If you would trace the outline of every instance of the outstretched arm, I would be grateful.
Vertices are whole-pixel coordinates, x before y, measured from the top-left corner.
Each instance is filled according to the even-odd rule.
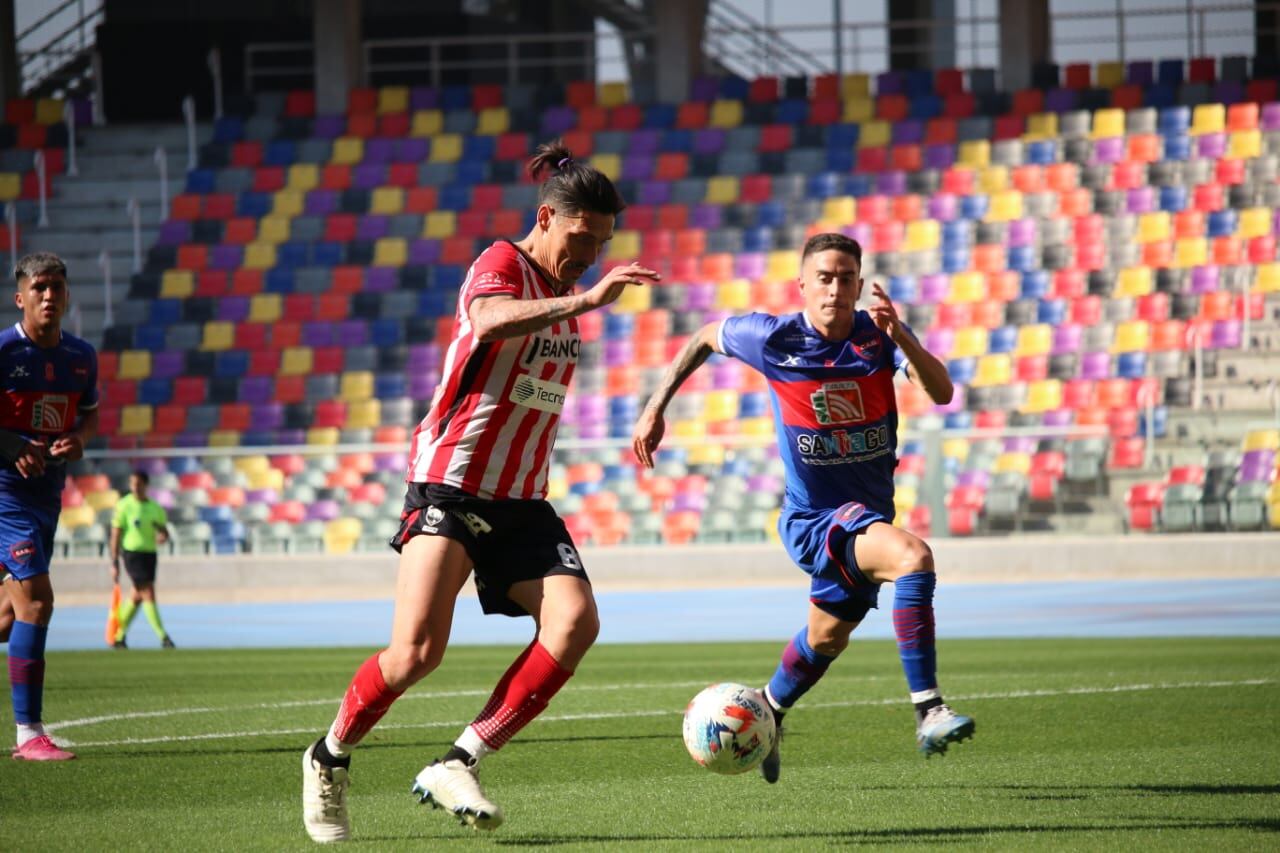
[[[873,283],[874,303],[870,309],[870,313],[877,327],[891,338],[908,361],[907,375],[910,380],[919,384],[936,404],[944,405],[950,402],[955,391],[946,367],[938,358],[926,350],[902,324],[891,301],[879,283]]]
[[[720,352],[717,341],[720,325],[718,321],[704,326],[691,337],[664,374],[658,387],[653,393],[637,421],[633,433],[633,450],[638,460],[647,468],[654,468],[653,455],[662,439],[665,429],[664,412],[671,399],[682,384],[714,352]]]

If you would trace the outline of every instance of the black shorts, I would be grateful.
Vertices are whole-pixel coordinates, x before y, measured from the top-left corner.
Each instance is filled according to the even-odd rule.
[[[408,483],[399,530],[389,544],[398,552],[415,535],[443,536],[461,542],[474,565],[476,587],[484,613],[517,616],[530,615],[506,595],[514,583],[557,575],[570,575],[589,581],[572,538],[551,504],[544,500],[484,500],[449,486],[426,483]]]
[[[122,556],[125,569],[135,587],[153,585],[155,581],[158,561],[156,552],[135,552],[123,550]]]

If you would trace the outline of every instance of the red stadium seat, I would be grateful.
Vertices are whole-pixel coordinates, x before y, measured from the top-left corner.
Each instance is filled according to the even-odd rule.
[[[619,105],[612,108],[609,115],[609,126],[613,129],[623,131],[634,131],[643,126],[644,118],[643,108],[639,104],[629,103]]]
[[[1017,90],[1013,93],[1011,108],[1013,116],[1019,119],[1018,123],[1020,128],[1015,136],[1020,136],[1023,132],[1021,128],[1023,118],[1030,115],[1044,112],[1044,91],[1034,88]],[[997,127],[996,139],[1007,138],[1012,138],[1012,136],[1003,136]]]
[[[751,83],[748,92],[748,101],[755,103],[772,103],[777,101],[779,96],[779,81],[777,77],[766,76],[754,79]]]
[[[1166,483],[1171,485],[1176,484],[1188,484],[1203,485],[1205,477],[1205,468],[1200,465],[1184,465],[1171,468],[1166,475]]]
[[[1128,489],[1125,496],[1128,525],[1133,530],[1152,530],[1155,526],[1155,518],[1162,500],[1164,486],[1159,483],[1137,483]]]
[[[1112,439],[1107,466],[1108,470],[1128,470],[1139,469],[1143,467],[1145,448],[1145,441],[1142,437],[1136,436],[1121,437],[1117,436]]]
[[[842,115],[842,102],[837,99],[824,99],[811,100],[807,121],[808,125],[823,126],[839,123]]]

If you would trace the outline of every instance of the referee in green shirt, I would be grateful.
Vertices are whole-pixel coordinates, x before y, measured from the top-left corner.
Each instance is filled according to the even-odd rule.
[[[164,648],[174,648],[174,643],[164,629],[155,600],[155,582],[157,566],[157,544],[165,544],[169,539],[166,511],[159,504],[146,496],[150,478],[145,471],[137,471],[130,476],[130,492],[116,504],[112,525],[110,544],[111,561],[110,572],[113,583],[118,583],[121,561],[133,584],[132,597],[121,604],[118,614],[118,627],[113,646],[118,649],[127,649],[126,636],[139,605]]]

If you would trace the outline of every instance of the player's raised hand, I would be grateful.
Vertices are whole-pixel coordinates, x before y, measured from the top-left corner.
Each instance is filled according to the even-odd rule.
[[[49,449],[49,456],[65,461],[75,461],[81,459],[84,453],[84,444],[82,436],[74,431],[58,438]]]
[[[20,475],[24,478],[29,478],[43,475],[46,465],[46,444],[42,441],[28,441],[27,446],[15,460],[14,465]]]
[[[606,306],[617,300],[627,285],[641,285],[655,283],[661,278],[660,274],[637,263],[632,263],[612,268],[594,285],[588,290],[587,295],[594,307],[598,308]]]
[[[662,413],[647,406],[641,413],[633,430],[633,451],[638,461],[648,469],[654,469],[654,460],[653,455],[660,443],[665,431],[665,423]]]
[[[871,305],[869,312],[875,325],[893,340],[897,340],[902,328],[901,321],[891,300],[878,282],[873,282],[872,286],[875,302]]]

